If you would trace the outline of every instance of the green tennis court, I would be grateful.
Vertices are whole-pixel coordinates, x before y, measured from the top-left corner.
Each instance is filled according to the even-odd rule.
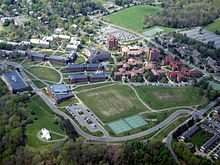
[[[132,116],[124,119],[125,122],[127,123],[134,129],[141,127],[145,125],[149,125],[148,124],[141,116],[137,115],[133,116]]]
[[[128,117],[124,119],[118,120],[107,124],[115,134],[118,134],[126,132],[131,130],[134,129],[141,127],[145,125],[149,125],[148,124],[141,116],[137,115],[129,117]]]
[[[132,129],[125,121],[121,119],[122,120],[120,120],[107,124],[112,130],[115,134],[118,134],[132,130]]]
[[[156,34],[157,33],[159,33],[165,30],[161,28],[159,28],[158,27],[147,31],[143,33],[145,36],[152,36]]]
[[[215,90],[220,90],[220,84],[218,84],[212,81],[209,81],[209,86],[213,86],[211,87]]]

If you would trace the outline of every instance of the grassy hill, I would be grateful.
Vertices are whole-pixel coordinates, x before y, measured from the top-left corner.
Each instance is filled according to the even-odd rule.
[[[216,32],[216,30],[220,31],[220,18],[217,18],[219,19],[214,20],[214,22],[204,27],[204,29],[205,29],[212,32]]]
[[[139,5],[141,6],[136,6],[128,8],[125,9],[109,15],[104,17],[105,20],[114,24],[116,24],[123,27],[142,33],[143,31],[142,26],[143,28],[143,20],[144,16],[149,15],[155,15],[157,12],[158,11],[162,9],[159,7],[144,5]]]

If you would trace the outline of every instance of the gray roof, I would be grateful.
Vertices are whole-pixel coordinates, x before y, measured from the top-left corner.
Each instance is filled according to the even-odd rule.
[[[199,130],[199,127],[196,125],[195,125],[186,132],[182,135],[185,139],[192,136],[193,135]]]
[[[218,156],[220,155],[220,148],[215,154]]]
[[[220,133],[216,130],[204,124],[201,124],[201,128],[209,130],[209,131],[214,134],[218,134]]]
[[[213,145],[219,140],[219,136],[217,135],[214,136],[205,143],[201,148],[203,148],[205,150],[209,149],[212,145]]]
[[[67,78],[72,79],[85,79],[87,76],[84,74],[76,74],[72,75],[68,75],[70,76]]]
[[[63,98],[70,97],[68,96],[73,96],[73,94],[70,88],[71,87],[65,84],[56,84],[52,85],[48,86],[48,87],[53,94],[56,99],[59,100]]]
[[[94,74],[90,74],[90,78],[107,78],[108,76],[104,73],[98,73]]]
[[[26,88],[28,88],[28,84],[26,83],[18,72],[17,70],[13,71],[10,71],[3,73],[3,75],[9,86],[14,90],[18,90]]]
[[[87,64],[86,67],[102,67],[102,64],[100,63],[90,63],[92,64]]]
[[[67,68],[83,68],[84,70],[85,66],[86,65],[80,64],[76,64],[68,63],[67,66]]]
[[[44,58],[45,56],[45,54],[33,52],[29,52],[30,57],[31,56]]]
[[[50,59],[59,60],[63,60],[67,61],[67,58],[65,57],[52,55],[48,58]]]
[[[76,54],[76,51],[74,49],[72,52],[71,50],[68,56],[68,58],[75,58]]]
[[[110,58],[111,57],[111,53],[108,51],[100,51],[89,48],[86,49],[90,51],[90,53],[89,60],[93,62],[93,61],[97,61],[106,60]]]

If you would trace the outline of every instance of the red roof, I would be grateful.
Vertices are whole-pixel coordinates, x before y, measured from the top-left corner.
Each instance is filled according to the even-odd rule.
[[[184,72],[188,72],[188,69],[185,67],[183,67],[181,71]]]
[[[182,62],[176,62],[176,64],[180,66],[184,65],[184,63]]]
[[[177,72],[170,72],[169,74],[173,76],[176,76],[177,74]]]
[[[174,63],[173,65],[172,63],[172,67],[175,68],[179,68],[179,66],[178,65]]]
[[[167,56],[166,59],[170,61],[174,59],[173,58],[172,56]]]
[[[195,70],[191,70],[193,71],[189,71],[190,76],[192,74],[197,74],[197,71]]]
[[[179,78],[182,78],[180,77],[185,78],[185,74],[181,72],[179,72],[178,75]]]

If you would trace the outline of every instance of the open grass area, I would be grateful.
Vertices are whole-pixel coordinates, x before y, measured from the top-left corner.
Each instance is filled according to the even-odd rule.
[[[200,149],[201,146],[212,137],[212,135],[203,130],[200,130],[200,131],[196,133],[196,134],[192,136],[190,142],[191,140],[191,143],[195,144],[197,147],[197,149]]]
[[[113,86],[109,86],[92,90],[86,92],[82,92],[76,95],[104,122],[108,122],[122,118],[133,115],[146,110],[146,109],[143,104],[139,101],[132,89],[125,85],[111,85]]]
[[[47,86],[47,85],[38,80],[32,80],[32,81],[37,87],[38,88],[43,88]]]
[[[189,86],[187,87],[169,87],[149,86],[143,86],[135,87],[134,85],[134,87],[138,93],[141,99],[152,108],[155,109],[161,109],[165,108],[181,106],[194,105],[201,104],[202,100],[202,96],[199,95],[199,89],[194,87]]]
[[[78,64],[86,63],[85,62],[85,58],[81,56],[78,56],[75,62],[73,63]]]
[[[61,107],[67,106],[71,104],[74,104],[78,102],[76,98],[71,98],[67,100],[60,103],[61,104],[56,104],[56,106]]]
[[[59,73],[54,70],[53,70],[49,68],[43,67],[34,66],[26,69],[27,70],[40,79],[45,80],[56,82],[59,82],[60,78],[60,77]]]
[[[104,86],[111,84],[113,84],[113,82],[108,82],[106,83],[94,84],[92,85],[80,86],[74,89],[73,92],[79,92],[85,90],[94,88]]]
[[[214,22],[204,27],[204,29],[205,29],[212,32],[216,32],[217,29],[220,33],[220,17],[215,20],[214,21]]]
[[[36,119],[32,124],[28,124],[25,131],[27,138],[27,143],[29,146],[36,147],[36,148],[41,146],[44,145],[48,145],[48,143],[45,143],[39,140],[37,136],[37,132],[41,130],[42,128],[46,128],[47,129],[58,133],[65,134],[58,124],[54,124],[53,121],[53,120],[56,116],[53,112],[45,103],[39,96],[34,96],[28,104],[28,111],[30,111],[34,113],[34,115],[33,115]]]
[[[144,16],[149,15],[154,15],[162,8],[158,7],[145,5],[138,5],[140,6],[136,6],[128,8],[125,9],[109,15],[104,17],[105,20],[114,24],[116,24],[123,27],[142,33],[143,31],[142,26],[143,28],[143,20]]]

